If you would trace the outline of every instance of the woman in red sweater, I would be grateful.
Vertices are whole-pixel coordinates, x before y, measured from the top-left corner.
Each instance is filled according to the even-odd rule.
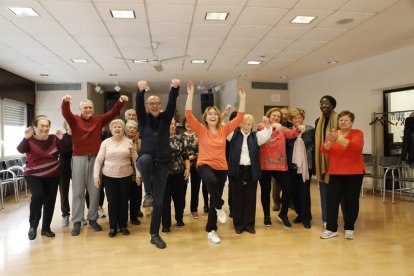
[[[45,115],[38,115],[33,121],[33,125],[25,130],[23,139],[17,147],[18,151],[23,154],[25,153],[27,157],[26,167],[24,173],[24,177],[31,191],[30,213],[29,218],[30,228],[28,234],[29,240],[35,240],[37,233],[37,229],[42,213],[43,206],[43,216],[41,234],[48,237],[55,237],[55,233],[51,231],[50,225],[52,220],[59,182],[60,174],[58,155],[60,150],[64,151],[63,133],[61,130],[57,130],[55,135],[49,133],[51,122]]]
[[[339,130],[333,130],[328,134],[325,142],[321,147],[321,151],[329,156],[329,165],[328,174],[330,175],[327,193],[327,223],[326,230],[321,233],[320,237],[326,239],[334,237],[338,235],[337,229],[338,227],[338,213],[339,205],[343,199],[346,207],[344,215],[345,226],[345,239],[354,239],[354,225],[358,216],[359,208],[359,196],[365,171],[362,152],[364,143],[363,134],[361,130],[355,129],[351,129],[356,115],[349,111],[342,111],[338,116],[338,122]]]
[[[222,208],[224,202],[222,196],[224,186],[227,176],[228,168],[225,153],[226,142],[227,136],[237,128],[243,119],[245,108],[246,94],[243,88],[238,89],[239,102],[238,115],[226,125],[222,125],[222,120],[220,112],[217,107],[213,106],[207,107],[202,117],[203,123],[198,122],[192,113],[192,107],[194,88],[192,81],[189,81],[187,87],[188,94],[185,109],[185,115],[188,122],[198,138],[199,144],[199,153],[197,161],[197,170],[210,195],[210,205],[206,230],[208,233],[208,240],[213,243],[220,243],[221,241],[216,232],[217,228],[217,218],[222,223],[226,222],[226,215]]]

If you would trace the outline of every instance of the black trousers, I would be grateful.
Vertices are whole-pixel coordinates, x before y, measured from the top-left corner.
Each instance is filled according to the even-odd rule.
[[[229,184],[232,188],[231,200],[232,198],[231,210],[233,218],[233,224],[235,229],[242,230],[245,228],[254,228],[255,224],[256,204],[257,181],[251,181],[252,174],[250,165],[245,167],[240,167],[240,173],[238,177],[229,176]]]
[[[52,177],[48,177],[24,176],[25,180],[29,187],[32,195],[30,205],[30,212],[29,219],[30,227],[37,229],[40,219],[42,215],[42,208],[43,206],[43,211],[42,230],[50,230],[50,226],[53,216],[60,176]]]
[[[128,213],[128,202],[130,190],[131,176],[119,178],[115,178],[102,175],[102,179],[104,179],[105,183],[105,188],[107,196],[108,203],[108,207],[109,223],[111,229],[117,229],[118,226],[122,228],[127,227]]]
[[[195,166],[192,166],[190,170],[191,179],[191,191],[190,208],[190,212],[197,212],[199,203],[199,193],[200,189],[201,179],[199,175]],[[206,188],[204,184],[202,186],[202,193],[204,201],[204,206],[208,208],[208,193]]]
[[[329,183],[327,186],[327,225],[326,229],[331,231],[336,232],[338,227],[338,216],[339,206],[342,200],[344,201],[346,208],[343,208],[344,216],[344,230],[354,230],[354,225],[357,219],[359,211],[359,197],[363,179],[362,173],[357,175],[330,175]]]
[[[59,186],[60,197],[61,207],[62,216],[69,216],[70,214],[70,208],[68,195],[69,195],[70,182],[72,174],[71,163],[71,158],[66,158],[62,157],[61,159],[60,157],[60,169],[61,173],[60,177]]]
[[[210,166],[206,165],[201,165],[203,166],[198,167],[198,172],[203,182],[206,186],[207,190],[210,195],[210,206],[209,210],[207,223],[206,227],[206,231],[209,232],[213,230],[217,230],[217,214],[215,209],[221,209],[224,203],[222,196],[225,183],[227,176],[227,170],[213,170]]]
[[[310,186],[311,178],[303,182],[302,175],[297,173],[297,169],[291,170],[290,168],[289,173],[292,183],[292,194],[295,211],[300,218],[306,223],[310,223],[312,218],[311,211],[311,205]],[[311,170],[309,170],[309,176],[312,176]]]
[[[165,230],[171,227],[171,201],[174,201],[175,217],[176,222],[183,221],[183,217],[185,206],[185,199],[187,187],[187,183],[184,178],[184,173],[180,173],[176,174],[172,174],[168,175],[164,196],[162,218],[162,225]]]
[[[270,202],[271,180],[273,176],[280,186],[282,190],[282,206],[280,214],[284,216],[287,215],[290,202],[291,198],[291,182],[288,171],[280,171],[262,170],[262,179],[260,180],[261,190],[261,201],[263,209],[264,216],[270,216]]]
[[[129,205],[130,211],[129,210],[130,218],[131,220],[136,219],[137,219],[140,208],[142,201],[142,184],[138,186],[136,182],[135,181],[131,181],[130,188],[130,195],[129,199],[130,203]]]

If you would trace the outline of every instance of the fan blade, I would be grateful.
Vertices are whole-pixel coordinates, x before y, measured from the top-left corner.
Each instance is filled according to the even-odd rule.
[[[158,61],[162,62],[170,60],[179,59],[185,58],[190,56],[188,55],[184,55],[182,56],[178,56],[162,59]]]
[[[125,60],[134,61],[134,59],[126,58],[119,57],[115,57],[113,58]]]

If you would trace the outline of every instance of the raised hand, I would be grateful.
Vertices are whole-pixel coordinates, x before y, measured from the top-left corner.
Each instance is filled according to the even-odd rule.
[[[194,86],[192,81],[190,79],[187,84],[187,92],[188,94],[192,94],[193,96],[194,92]]]
[[[26,129],[24,133],[26,139],[28,139],[32,137],[33,135],[33,127],[30,127],[26,128]]]
[[[128,96],[124,95],[121,95],[119,99],[120,102],[127,102],[128,100]]]
[[[224,112],[224,113],[229,114],[231,113],[232,109],[232,105],[228,104],[229,105],[226,105]]]
[[[240,98],[244,98],[246,97],[246,93],[243,87],[239,87],[238,90],[238,95]]]
[[[171,82],[171,87],[174,88],[178,88],[180,85],[180,80],[176,79],[172,79]]]
[[[272,128],[276,130],[277,131],[281,131],[283,127],[280,123],[273,123],[272,126]]]
[[[327,140],[331,142],[335,142],[336,141],[338,137],[335,133],[335,132],[334,128],[331,133],[330,131],[326,136],[326,140]]]
[[[71,100],[71,96],[70,95],[66,95],[61,99],[65,102],[70,102]]]
[[[300,125],[296,128],[302,133],[305,132],[306,126],[304,125]]]
[[[141,91],[141,93],[150,88],[148,82],[144,80],[142,80],[138,82],[138,87],[140,93]]]
[[[55,134],[58,139],[61,140],[63,139],[63,135],[64,135],[63,131],[59,129],[57,129]]]
[[[271,127],[270,122],[268,117],[264,116],[263,117],[263,122],[266,128],[267,128]]]

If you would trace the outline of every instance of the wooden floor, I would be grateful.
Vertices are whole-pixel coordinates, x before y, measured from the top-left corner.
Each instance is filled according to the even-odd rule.
[[[203,214],[199,220],[192,219],[187,208],[184,219],[186,226],[182,230],[172,226],[171,232],[163,237],[167,244],[167,248],[163,250],[156,249],[149,241],[149,216],[143,217],[141,226],[130,226],[131,236],[119,235],[112,239],[108,237],[108,218],[99,219],[104,231],[96,233],[84,226],[79,237],[70,237],[70,227],[60,227],[61,219],[58,201],[51,229],[56,232],[56,237],[51,239],[39,235],[33,242],[27,238],[28,227],[29,199],[23,196],[17,205],[12,198],[8,199],[5,209],[0,212],[0,275],[174,275],[208,275],[215,274],[240,275],[414,275],[414,202],[396,200],[396,204],[391,204],[390,199],[384,205],[379,196],[373,196],[367,192],[361,202],[360,214],[356,226],[356,240],[344,240],[342,228],[338,237],[327,240],[318,238],[322,228],[319,199],[319,194],[316,183],[312,188],[312,201],[313,224],[310,230],[298,225],[289,230],[285,229],[275,220],[276,212],[272,212],[273,225],[269,228],[263,226],[263,214],[259,199],[257,204],[256,235],[245,233],[238,235],[234,232],[231,220],[219,227],[218,233],[222,240],[222,244],[214,245],[208,242],[204,229],[207,216]],[[290,209],[289,216],[292,222],[295,216]]]

